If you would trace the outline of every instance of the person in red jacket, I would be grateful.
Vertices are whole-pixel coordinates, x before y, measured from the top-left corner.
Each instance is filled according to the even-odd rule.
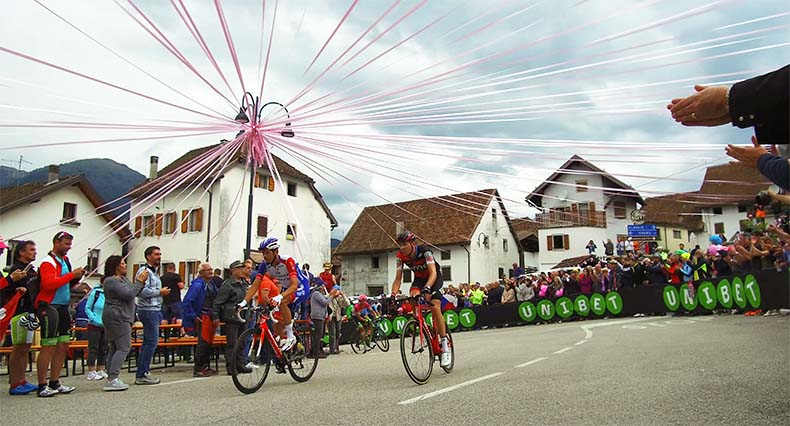
[[[38,397],[50,397],[56,394],[67,394],[75,391],[74,387],[64,385],[59,382],[60,373],[66,358],[70,336],[71,318],[68,308],[70,300],[71,281],[78,281],[84,274],[84,268],[73,269],[66,255],[72,247],[73,236],[65,231],[59,231],[53,238],[53,249],[43,260],[39,268],[40,282],[40,289],[34,303],[34,307],[41,327],[41,348],[37,362],[38,392]]]

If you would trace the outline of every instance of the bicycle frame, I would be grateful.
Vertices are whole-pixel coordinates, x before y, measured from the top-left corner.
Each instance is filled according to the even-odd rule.
[[[284,354],[280,349],[273,336],[267,322],[269,318],[268,314],[261,313],[258,321],[258,325],[261,329],[260,337],[257,338],[265,339],[269,342],[271,347],[273,348],[276,359],[280,360],[284,359]],[[261,356],[260,352],[262,349],[263,345],[257,345],[258,351],[257,356]],[[251,343],[251,345],[255,343],[256,338],[253,334],[253,340]]]
[[[425,337],[423,334],[423,329],[427,330],[430,341],[434,354],[441,354],[442,352],[437,332],[435,332],[433,325],[427,327],[422,312],[431,310],[430,306],[427,306],[419,302],[423,299],[421,295],[419,298],[411,298],[412,311],[412,315],[417,319],[420,332],[420,348],[425,344]]]

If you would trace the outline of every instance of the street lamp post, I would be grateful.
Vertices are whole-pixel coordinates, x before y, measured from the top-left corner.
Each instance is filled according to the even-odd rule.
[[[270,105],[279,105],[286,113],[289,120],[290,118],[288,110],[283,104],[276,102],[268,102],[258,108],[259,98],[254,96],[247,91],[243,96],[239,112],[235,118],[235,121],[244,124],[251,122],[246,112],[248,108],[254,113],[252,127],[256,126],[260,120],[261,114],[264,108]],[[253,164],[250,169],[250,178],[248,200],[245,258],[250,258],[251,250],[252,228],[253,202],[253,196],[254,184],[257,168]],[[281,136],[291,138],[295,136],[294,132],[290,127],[291,123],[286,121],[285,128],[280,133]]]

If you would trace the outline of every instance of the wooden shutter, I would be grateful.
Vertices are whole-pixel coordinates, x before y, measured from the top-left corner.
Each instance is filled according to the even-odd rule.
[[[591,212],[595,211],[595,203],[593,202],[589,202],[589,211]]]
[[[140,238],[142,234],[142,217],[138,215],[135,219],[135,229],[134,234],[135,238]]]
[[[163,214],[159,213],[158,212],[155,216],[155,235],[157,236],[161,236],[163,232]]]
[[[181,279],[186,279],[185,275],[186,271],[186,263],[184,262],[179,262],[179,275],[183,278]]]
[[[189,210],[182,210],[181,228],[181,232],[183,233],[187,233],[188,231],[188,226]]]
[[[197,208],[195,230],[199,232],[203,231],[202,230],[203,218],[203,210],[204,209],[200,208],[198,210]]]
[[[139,270],[140,269],[140,265],[138,264],[134,264],[133,267],[133,276],[136,277]]]
[[[272,192],[275,190],[275,182],[273,178],[274,177],[269,177],[268,184],[268,189],[271,193]]]
[[[262,237],[263,237],[267,236],[268,224],[268,218],[264,216],[259,216],[257,219],[257,236]]]
[[[569,236],[570,235],[567,234],[563,235],[563,241],[564,249],[567,250],[569,249]]]
[[[553,236],[549,235],[548,237],[547,235],[547,249],[550,251],[554,249],[553,244]]]

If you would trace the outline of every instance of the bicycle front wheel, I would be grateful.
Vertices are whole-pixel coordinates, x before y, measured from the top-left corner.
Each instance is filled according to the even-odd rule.
[[[427,328],[420,329],[418,321],[412,318],[406,322],[403,328],[400,341],[402,361],[407,373],[412,380],[419,385],[427,383],[430,377],[433,368],[434,356],[433,350]]]
[[[232,359],[235,360],[241,358],[247,361],[246,365],[232,365],[232,379],[234,384],[239,391],[245,394],[250,394],[255,392],[261,388],[267,377],[270,365],[269,360],[274,352],[269,343],[261,332],[260,328],[255,327],[245,330],[238,338],[232,352]]]
[[[318,363],[318,358],[309,358],[309,353],[312,346],[312,341],[309,329],[302,331],[295,330],[297,340],[292,349],[285,355],[288,361],[287,366],[290,374],[293,379],[298,382],[305,382],[311,378],[315,371]]]
[[[374,333],[376,346],[383,352],[387,352],[390,347],[390,343],[388,338],[380,328],[377,325]]]

